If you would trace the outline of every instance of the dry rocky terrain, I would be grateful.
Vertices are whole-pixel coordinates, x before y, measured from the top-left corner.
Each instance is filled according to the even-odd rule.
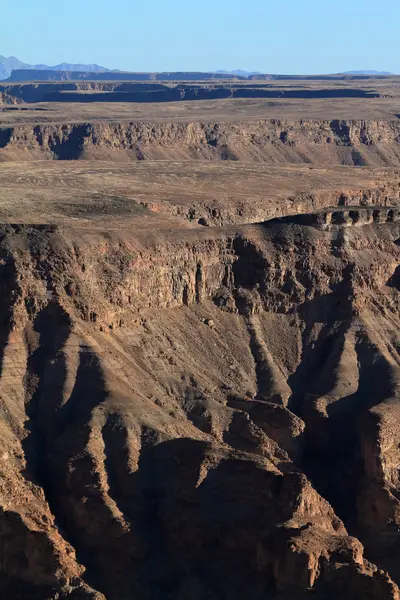
[[[67,103],[52,121],[53,106],[39,103],[0,113],[0,543],[0,597],[9,600],[225,600],[400,600],[400,444],[399,433],[400,355],[400,123],[394,115],[362,116],[388,98],[360,99],[356,114],[337,120],[334,105],[303,102],[304,115],[288,116],[285,101],[272,108],[282,115],[240,114],[257,106],[231,100],[191,104],[193,113],[188,120],[185,105],[147,108],[145,117],[79,119]],[[227,119],[212,117],[213,108],[223,112],[233,111]],[[341,111],[356,111],[352,100],[344,100]],[[397,87],[391,83],[393,105]]]

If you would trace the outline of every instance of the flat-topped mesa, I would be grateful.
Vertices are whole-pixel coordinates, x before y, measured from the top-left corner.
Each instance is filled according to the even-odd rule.
[[[340,227],[361,226],[376,223],[400,222],[400,209],[395,207],[374,207],[351,206],[339,210],[334,207],[312,213],[284,217],[279,219],[274,219],[273,222],[283,222],[310,226],[329,231],[333,227]]]

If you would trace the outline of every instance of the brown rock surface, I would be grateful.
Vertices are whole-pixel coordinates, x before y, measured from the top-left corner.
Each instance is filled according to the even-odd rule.
[[[71,123],[4,124],[0,132],[0,161],[14,160],[55,159],[64,160],[89,159],[126,161],[139,160],[212,160],[246,161],[266,163],[308,163],[329,165],[384,166],[397,166],[399,162],[400,120],[363,120],[291,119],[278,119],[219,121],[212,120],[178,122],[174,120],[154,121],[119,121]]]
[[[3,325],[1,390],[4,527],[2,537],[8,558],[0,568],[9,597],[20,597],[26,584],[41,598],[53,598],[57,590],[68,597],[95,597],[81,578],[108,598],[242,598],[244,593],[271,599],[290,592],[342,598],[399,598],[395,583],[365,559],[361,543],[348,535],[343,522],[368,543],[371,527],[386,541],[386,512],[396,523],[397,455],[392,449],[395,414],[392,409],[400,374],[392,351],[398,344],[396,270],[399,259],[400,224],[395,221],[325,229],[284,220],[239,228],[188,228],[160,232],[154,240],[144,232],[132,237],[132,217],[118,231],[90,230],[81,226],[3,226],[1,236]],[[233,300],[228,310],[212,302],[222,291]],[[382,519],[370,519],[370,504],[379,503]],[[377,556],[393,578],[399,577],[396,567]],[[378,428],[367,423],[378,423],[378,407],[387,425]],[[391,544],[398,540],[392,526]]]
[[[215,118],[171,119],[167,102],[163,118],[72,122],[49,117],[50,108],[37,105],[2,111],[0,183],[0,595],[8,600],[248,600],[399,600],[400,507],[399,396],[400,377],[399,296],[400,284],[399,123],[393,116],[375,120],[319,118]],[[103,158],[107,161],[56,161],[52,158]],[[358,168],[338,164],[380,165]],[[203,114],[216,107],[204,103]],[[36,108],[45,114],[35,122]],[[299,163],[272,166],[268,162]]]

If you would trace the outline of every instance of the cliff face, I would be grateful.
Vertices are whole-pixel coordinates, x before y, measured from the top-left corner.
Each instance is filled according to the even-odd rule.
[[[399,571],[386,549],[398,541],[398,454],[395,447],[396,398],[400,372],[395,350],[398,346],[398,272],[400,227],[398,215],[388,210],[331,212],[298,222],[294,218],[233,229],[196,229],[132,236],[129,224],[111,231],[35,226],[4,225],[1,230],[1,287],[2,321],[0,394],[1,404],[1,544],[6,558],[0,564],[0,584],[4,597],[54,599],[203,598],[329,598],[398,600]],[[379,535],[379,549],[368,543]]]
[[[170,159],[241,160],[272,163],[305,163],[364,165],[397,165],[399,159],[400,121],[354,121],[264,120],[239,122],[151,123],[138,122],[124,123],[90,123],[58,125],[14,126],[0,130],[0,160],[30,160],[34,158],[47,159],[71,159],[94,158],[123,160]]]

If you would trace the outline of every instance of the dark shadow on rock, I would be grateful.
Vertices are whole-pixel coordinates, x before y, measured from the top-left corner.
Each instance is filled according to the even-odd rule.
[[[104,401],[107,395],[104,378],[99,359],[92,349],[86,346],[81,346],[75,384],[70,398],[63,405],[63,395],[67,372],[63,348],[71,330],[71,323],[69,317],[57,303],[51,303],[35,318],[33,330],[37,335],[36,346],[29,355],[26,375],[27,413],[30,419],[27,425],[30,433],[23,445],[27,463],[26,476],[42,487],[47,501],[61,533],[75,548],[79,562],[90,567],[90,555],[87,551],[87,542],[84,529],[75,517],[74,509],[79,511],[79,505],[85,486],[92,476],[91,467],[84,454],[90,431],[89,423],[93,409]],[[97,578],[91,578],[92,572],[89,568],[87,580],[97,589]],[[71,471],[72,460],[77,461],[76,473]]]
[[[288,381],[290,386],[295,392],[290,400],[289,408],[301,417],[304,411],[303,400],[305,393],[311,393],[316,396],[322,396],[328,393],[334,384],[334,371],[335,363],[339,360],[344,344],[346,332],[350,326],[351,307],[346,293],[342,294],[333,293],[328,295],[319,296],[310,301],[306,302],[298,309],[304,323],[304,330],[302,336],[302,359],[296,371],[290,376]],[[323,326],[316,340],[311,340],[310,335],[315,325],[323,323]],[[325,376],[321,377],[322,371]]]
[[[18,291],[18,285],[17,272],[14,260],[9,254],[1,249],[0,252],[0,259],[3,263],[0,267],[0,376],[3,369],[4,354],[8,341],[12,326],[13,307]]]
[[[389,279],[387,283],[388,286],[391,287],[395,288],[396,290],[400,291],[400,266],[397,266],[393,274]],[[398,244],[398,241],[395,242]]]
[[[54,154],[56,159],[61,160],[75,160],[79,159],[83,151],[85,138],[89,137],[91,125],[89,124],[76,124],[71,126],[71,130],[65,133],[65,137],[53,138],[49,139],[49,148]]]
[[[45,494],[46,465],[48,445],[56,433],[56,413],[62,404],[63,392],[67,373],[63,348],[70,334],[71,328],[70,318],[56,302],[52,302],[38,314],[34,321],[32,332],[26,331],[26,341],[28,352],[28,358],[24,383],[25,391],[26,412],[29,420],[25,426],[30,432],[23,445],[27,466],[25,475],[43,487]]]
[[[327,405],[327,417],[319,416],[312,412],[314,399],[328,395],[332,388],[335,365],[340,358],[349,321],[345,321],[332,333],[330,327],[333,321],[327,321],[326,331],[322,331],[313,349],[303,346],[303,361],[292,379],[296,392],[291,402],[292,410],[304,418],[306,424],[304,454],[300,463],[301,467],[308,476],[319,493],[329,501],[350,532],[357,526],[357,501],[360,491],[364,472],[362,451],[358,434],[360,420],[371,407],[378,405],[395,394],[395,383],[390,365],[375,346],[366,338],[359,336],[355,344],[359,382],[357,391],[350,395],[335,399]],[[312,384],[316,376],[318,385]]]
[[[234,278],[234,283],[236,288],[241,287],[251,289],[259,285],[261,294],[263,291],[263,283],[265,279],[266,261],[261,251],[256,247],[254,243],[241,236],[237,236],[233,242],[233,248],[238,259],[233,263],[232,267]]]
[[[164,442],[142,449],[135,485],[141,492],[144,511],[141,522],[152,542],[153,550],[139,567],[142,580],[152,589],[151,598],[172,600],[182,591],[183,581],[187,596],[189,580],[194,586],[192,592],[195,598],[199,583],[209,596],[217,598],[245,599],[250,592],[253,598],[273,598],[274,586],[271,574],[258,572],[256,564],[257,541],[268,535],[285,516],[281,511],[282,502],[275,500],[283,491],[283,477],[267,471],[250,460],[242,460],[226,456],[202,478],[202,469],[209,447],[207,442],[183,438]]]
[[[88,423],[93,409],[103,403],[107,396],[105,380],[102,367],[98,356],[90,346],[82,345],[80,349],[79,357],[79,361],[74,388],[70,397],[60,410],[60,415],[58,419],[60,426],[60,434],[71,425]]]
[[[11,139],[13,133],[13,129],[11,128],[0,128],[0,148],[4,148],[7,146]]]

